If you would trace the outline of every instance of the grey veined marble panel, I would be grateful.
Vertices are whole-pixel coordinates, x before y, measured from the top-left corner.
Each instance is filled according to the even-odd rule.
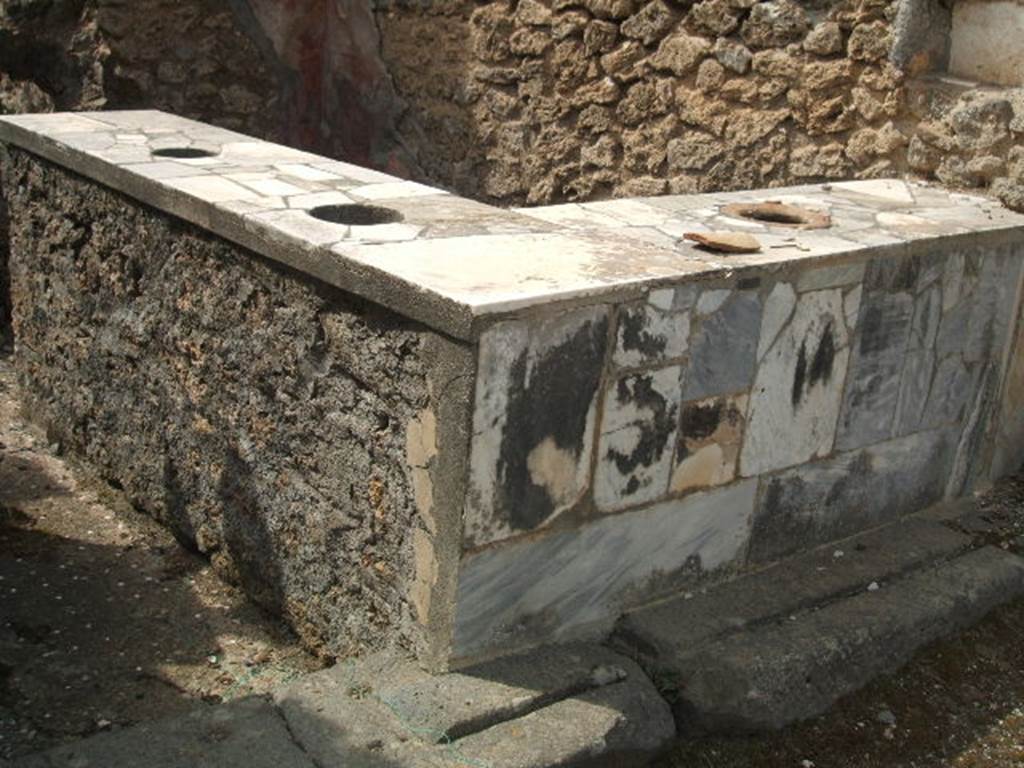
[[[690,362],[683,395],[686,400],[702,399],[711,396],[735,393],[748,389],[753,379],[762,318],[762,300],[756,291],[711,289],[702,291],[695,307],[696,330],[691,343]]]
[[[487,651],[602,632],[627,607],[648,601],[660,593],[737,562],[745,554],[757,483],[751,480],[655,505],[640,511],[600,518],[576,530],[554,533],[537,540],[525,540],[465,556],[460,573],[456,609],[455,656],[468,657]]]
[[[762,480],[750,549],[750,559],[754,562],[766,562],[865,530],[906,513],[926,507],[942,498],[956,443],[956,435],[951,429],[919,433],[820,461],[799,466]]]

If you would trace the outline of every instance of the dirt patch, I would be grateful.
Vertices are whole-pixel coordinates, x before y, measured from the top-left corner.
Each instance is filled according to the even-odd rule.
[[[254,693],[259,694],[323,664],[305,652],[285,626],[261,613],[240,592],[216,578],[206,560],[182,548],[166,529],[134,511],[118,494],[55,454],[44,437],[21,421],[10,362],[0,356],[0,759],[23,755],[109,729],[178,714],[204,702],[211,704]]]
[[[955,768],[1018,768],[1024,764],[1024,600],[1009,604],[957,638],[928,646],[905,668],[840,701],[827,715],[766,736],[692,740],[676,748],[658,764],[658,768]],[[1024,554],[1024,474],[1019,474],[978,498],[975,509],[956,524],[977,537],[981,542]]]

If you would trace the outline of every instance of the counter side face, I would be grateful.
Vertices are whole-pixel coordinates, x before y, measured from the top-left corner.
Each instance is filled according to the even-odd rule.
[[[468,660],[542,642],[602,636],[623,611],[871,528],[944,499],[969,493],[988,477],[991,446],[996,439],[998,473],[1020,460],[1020,418],[1005,418],[1021,400],[1021,366],[1009,349],[1015,340],[1024,255],[1024,241],[989,243],[931,242],[925,254],[865,250],[865,258],[822,267],[799,261],[782,270],[658,288],[630,301],[582,307],[490,325],[480,340],[462,565],[459,576],[454,653],[457,660]]]

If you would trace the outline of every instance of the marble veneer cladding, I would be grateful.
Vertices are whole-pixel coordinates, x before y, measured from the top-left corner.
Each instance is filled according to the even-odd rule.
[[[893,179],[712,195],[630,199],[509,211],[492,208],[424,186],[157,112],[0,117],[0,138],[335,287],[370,300],[456,339],[477,359],[465,453],[444,465],[466,474],[447,496],[431,488],[426,469],[443,456],[410,458],[410,480],[436,517],[461,520],[461,531],[440,533],[429,519],[419,543],[431,568],[414,586],[421,601],[446,606],[434,629],[448,638],[450,660],[465,660],[550,640],[600,634],[628,608],[841,537],[970,489],[1012,466],[1024,443],[1018,406],[1024,406],[1019,315],[1024,219],[987,200]],[[724,204],[771,200],[828,210],[834,222],[830,229],[809,231],[724,216]],[[315,205],[377,204],[400,212],[402,221],[374,226],[339,226],[307,215]],[[679,241],[684,231],[747,230],[764,244],[761,253],[726,257]],[[214,156],[194,159],[153,158],[151,150],[173,146],[207,148]],[[431,558],[431,545],[455,552],[454,558]],[[425,427],[406,424],[413,445]]]

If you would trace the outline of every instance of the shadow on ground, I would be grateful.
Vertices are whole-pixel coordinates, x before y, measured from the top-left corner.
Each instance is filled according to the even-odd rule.
[[[278,621],[269,618],[213,574],[208,562],[182,548],[166,530],[131,510],[116,493],[73,472],[46,448],[46,441],[14,415],[11,376],[0,377],[0,759],[24,755],[103,731],[181,714],[199,705],[263,693],[319,665]]]

